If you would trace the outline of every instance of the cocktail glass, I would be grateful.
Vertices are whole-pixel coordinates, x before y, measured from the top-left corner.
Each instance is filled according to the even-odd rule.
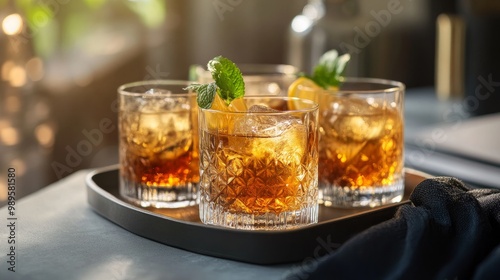
[[[198,107],[196,103],[196,95],[183,89],[191,83],[187,81],[160,80],[137,82],[123,85],[118,88],[119,102],[119,150],[120,172],[120,193],[125,199],[143,207],[172,208],[182,207],[196,204],[199,179],[198,133]]]
[[[404,141],[403,137],[404,121],[404,99],[405,85],[399,82],[380,79],[364,78],[345,78],[339,89],[324,90],[317,87],[306,87],[300,88],[301,96],[307,96],[321,104],[319,121],[320,129],[319,152],[319,178],[320,202],[327,206],[344,207],[372,207],[401,201],[404,191]]]
[[[318,105],[310,100],[272,96],[244,97],[248,112],[231,112],[208,109],[200,109],[199,115],[200,135],[200,218],[204,223],[241,229],[258,229],[265,230],[293,228],[317,222],[318,216],[318,196],[317,181],[318,145]]]

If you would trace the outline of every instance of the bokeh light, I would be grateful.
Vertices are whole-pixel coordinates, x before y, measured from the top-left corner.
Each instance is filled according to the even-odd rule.
[[[23,28],[23,20],[21,16],[19,14],[15,13],[15,14],[8,15],[2,22],[2,28],[4,33],[8,35],[15,35],[21,33],[21,32]]]

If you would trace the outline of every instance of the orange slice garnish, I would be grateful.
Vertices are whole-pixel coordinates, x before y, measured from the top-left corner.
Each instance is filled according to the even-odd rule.
[[[288,93],[288,97],[294,97],[311,100],[318,103],[319,98],[319,94],[318,94],[321,89],[315,82],[308,78],[305,77],[301,77],[296,80],[289,86]],[[300,109],[304,109],[304,105],[296,100],[291,99],[288,102],[289,109],[294,110]]]

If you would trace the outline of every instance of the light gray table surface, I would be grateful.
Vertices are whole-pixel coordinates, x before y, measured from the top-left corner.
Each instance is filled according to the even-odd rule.
[[[267,266],[256,265],[206,256],[167,246],[135,235],[105,219],[92,210],[87,201],[85,179],[90,170],[78,172],[18,201],[16,205],[16,257],[15,272],[8,271],[9,247],[7,242],[10,231],[6,228],[8,213],[7,207],[0,208],[0,216],[2,220],[2,228],[0,236],[0,279],[139,279],[145,280],[157,279],[283,279],[291,272],[295,264]],[[17,183],[22,187],[22,182]]]
[[[90,170],[84,170],[73,174],[16,202],[15,251],[16,255],[15,272],[8,271],[9,250],[8,237],[10,236],[7,206],[0,208],[0,217],[2,221],[0,229],[0,279],[143,279],[250,279],[254,280],[273,279],[283,279],[293,271],[299,269],[303,263],[268,266],[262,266],[216,258],[198,254],[160,244],[133,234],[100,216],[92,210],[87,201],[85,179]],[[423,90],[407,94],[406,111],[407,137],[411,138],[418,134],[419,130],[441,121],[442,111],[451,105],[437,102],[431,90]],[[453,169],[458,175],[464,170],[470,169],[469,162]],[[21,189],[24,183],[18,180],[17,185]],[[432,155],[428,156],[427,161],[433,161]],[[444,170],[435,170],[437,175]],[[426,167],[427,163],[423,162],[421,166]]]

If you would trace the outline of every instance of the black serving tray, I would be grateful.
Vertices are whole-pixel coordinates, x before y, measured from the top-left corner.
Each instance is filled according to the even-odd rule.
[[[87,175],[86,179],[88,203],[99,214],[134,234],[171,246],[202,254],[245,262],[260,264],[275,264],[301,261],[308,257],[315,257],[329,253],[354,235],[372,226],[392,218],[399,206],[409,203],[408,197],[418,183],[430,176],[410,168],[405,170],[405,195],[402,202],[373,208],[365,208],[343,209],[327,207],[320,205],[319,212],[319,223],[296,229],[271,231],[240,230],[202,224],[198,215],[198,206],[170,209],[140,208],[125,201],[119,196],[118,177],[118,166],[115,165],[93,171]]]

